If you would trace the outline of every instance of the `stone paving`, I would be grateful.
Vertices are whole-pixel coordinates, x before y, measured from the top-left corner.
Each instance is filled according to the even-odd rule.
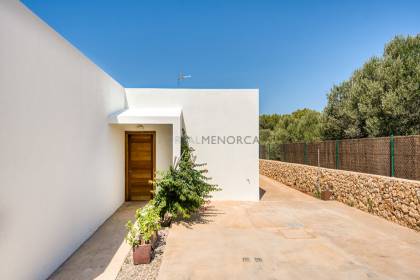
[[[49,279],[56,280],[77,280],[102,279],[106,280],[111,279],[115,279],[126,257],[130,250],[130,247],[124,240],[126,232],[125,225],[128,220],[134,218],[135,210],[143,206],[146,202],[126,202],[104,223],[98,229],[73,255],[52,274]]]
[[[420,279],[420,234],[410,229],[398,225],[335,201],[322,201],[281,184],[266,177],[260,176],[261,202],[241,202],[215,201],[204,214],[189,223],[173,225],[169,234],[158,279],[162,280],[193,279],[371,279]]]

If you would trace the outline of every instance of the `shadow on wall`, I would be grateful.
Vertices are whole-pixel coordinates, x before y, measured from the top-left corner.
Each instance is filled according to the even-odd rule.
[[[262,200],[266,192],[265,190],[260,187],[259,188],[259,199]]]

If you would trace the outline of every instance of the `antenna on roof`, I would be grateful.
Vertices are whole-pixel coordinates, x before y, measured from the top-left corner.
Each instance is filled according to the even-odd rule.
[[[182,72],[180,72],[178,77],[177,80],[177,87],[181,86],[180,85],[180,82],[189,78],[192,78],[192,75],[187,75]]]

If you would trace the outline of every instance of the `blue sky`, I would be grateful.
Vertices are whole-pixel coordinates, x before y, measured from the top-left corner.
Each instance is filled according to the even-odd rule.
[[[385,43],[397,35],[414,35],[420,32],[420,1],[315,1],[179,0],[120,1],[102,0],[23,0],[28,7],[125,87],[176,87],[178,73],[182,71],[194,77],[182,83],[181,87],[196,88],[260,88],[260,113],[288,113],[303,107],[321,110],[326,103],[326,95],[332,86],[347,78],[371,56],[381,55]]]

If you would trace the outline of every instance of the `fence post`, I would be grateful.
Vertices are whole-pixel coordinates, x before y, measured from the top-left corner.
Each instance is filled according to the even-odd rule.
[[[317,164],[319,168],[320,166],[320,150],[318,146],[317,151]]]
[[[287,162],[286,157],[286,144],[283,144],[283,161],[286,162]]]
[[[335,145],[335,155],[336,169],[339,169],[340,166],[339,161],[339,140],[336,140]]]
[[[390,165],[391,177],[394,177],[395,175],[395,166],[394,149],[394,137],[392,133],[390,136]]]
[[[270,160],[270,143],[268,143],[267,146],[268,147],[267,151],[268,151],[267,155],[267,159]]]
[[[307,144],[305,141],[304,146],[304,164],[307,164]]]

